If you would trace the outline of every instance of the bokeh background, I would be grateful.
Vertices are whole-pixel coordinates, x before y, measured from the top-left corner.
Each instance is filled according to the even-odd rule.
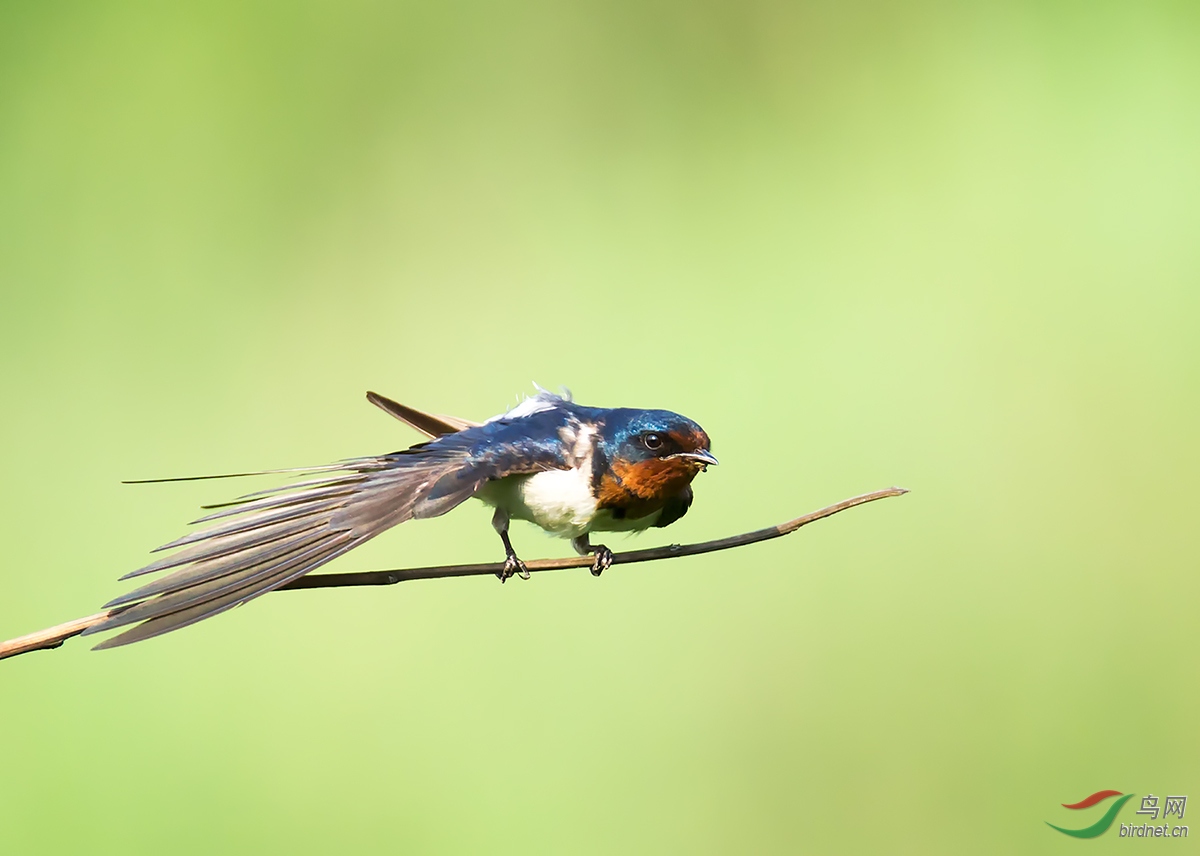
[[[696,540],[769,525],[854,494],[898,483],[913,493],[847,513],[784,540],[701,558],[499,584],[484,577],[377,589],[280,593],[182,632],[116,652],[90,653],[86,639],[0,664],[0,853],[1031,853],[1124,847],[1115,830],[1085,846],[1044,825],[1084,826],[1100,814],[1059,808],[1097,790],[1200,796],[1197,547],[1200,350],[1200,15],[1189,3],[535,3],[6,3],[0,10],[0,540],[0,638],[89,614],[127,586],[115,581],[210,503],[265,482],[123,487],[121,479],[300,465],[393,450],[418,438],[363,401],[368,388],[437,412],[483,419],[541,385],[568,385],[585,404],[671,407],[706,426],[722,464],[699,479],[694,510],[674,528],[613,546]],[[335,564],[341,570],[492,560],[500,554],[485,508],[473,504],[445,518],[403,526]],[[569,548],[526,526],[514,535],[526,556],[568,554]]]

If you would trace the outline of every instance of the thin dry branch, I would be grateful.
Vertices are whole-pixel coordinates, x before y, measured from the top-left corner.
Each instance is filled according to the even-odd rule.
[[[850,498],[778,525],[721,539],[686,545],[673,545],[614,554],[613,564],[627,564],[706,553],[743,546],[787,535],[806,525],[868,502],[904,494],[907,489],[892,487]],[[485,563],[314,575],[299,578],[278,590],[334,587],[391,585],[403,581],[498,574],[503,567],[503,562]],[[0,643],[0,660],[32,651],[59,648],[65,641],[129,607],[122,606]],[[590,567],[593,561],[588,555],[567,558],[528,561],[526,565],[530,572]]]

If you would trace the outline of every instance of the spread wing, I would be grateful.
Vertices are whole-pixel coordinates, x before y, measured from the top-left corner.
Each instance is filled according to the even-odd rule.
[[[561,444],[546,438],[556,438],[555,426],[567,419],[566,413],[542,412],[526,419],[504,420],[466,429],[396,453],[355,459],[313,470],[301,482],[253,493],[220,506],[195,522],[204,527],[157,549],[178,551],[122,578],[170,570],[168,574],[110,602],[106,607],[125,606],[124,610],[86,631],[87,635],[141,622],[138,626],[102,643],[98,648],[114,647],[156,636],[225,611],[306,574],[403,521],[442,515],[470,497],[491,479],[568,467]]]

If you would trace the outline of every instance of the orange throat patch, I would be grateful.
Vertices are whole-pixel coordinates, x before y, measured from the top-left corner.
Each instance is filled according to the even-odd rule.
[[[663,459],[656,458],[634,463],[616,460],[600,480],[598,499],[599,509],[623,510],[628,518],[635,519],[646,516],[660,509],[666,500],[680,493],[694,478],[703,467],[695,461],[685,458]]]

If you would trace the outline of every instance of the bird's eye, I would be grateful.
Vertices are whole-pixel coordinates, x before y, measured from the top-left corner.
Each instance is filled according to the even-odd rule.
[[[662,447],[663,441],[661,435],[652,432],[644,435],[643,438],[643,442],[647,449],[652,450],[656,450]]]

